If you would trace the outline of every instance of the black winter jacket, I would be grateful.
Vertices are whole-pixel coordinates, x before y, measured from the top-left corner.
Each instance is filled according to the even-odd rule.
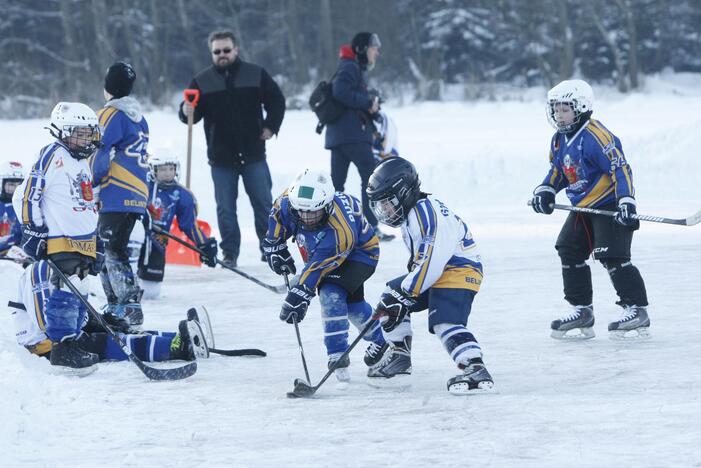
[[[248,162],[258,161],[265,158],[265,141],[260,138],[263,127],[269,128],[274,134],[278,134],[285,112],[285,99],[277,84],[263,68],[237,58],[232,65],[224,69],[218,69],[213,65],[203,70],[194,77],[189,86],[200,90],[200,100],[195,109],[194,118],[195,123],[204,117],[204,126],[209,164],[213,166],[238,166]],[[179,118],[184,123],[188,122],[180,104]],[[262,111],[264,107],[266,115],[264,119]]]

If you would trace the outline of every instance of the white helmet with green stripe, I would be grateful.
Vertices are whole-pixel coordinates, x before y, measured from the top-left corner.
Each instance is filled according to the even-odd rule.
[[[306,169],[294,179],[288,189],[288,197],[291,207],[291,214],[305,230],[317,230],[325,225],[333,209],[334,189],[330,176],[321,171],[314,171],[310,169]]]

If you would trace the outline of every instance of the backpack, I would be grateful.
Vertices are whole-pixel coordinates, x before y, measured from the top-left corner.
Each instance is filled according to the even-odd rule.
[[[332,94],[332,85],[333,77],[328,81],[321,81],[315,88],[311,94],[309,100],[310,109],[316,114],[319,122],[316,128],[316,133],[320,134],[325,126],[338,120],[346,109],[346,107],[334,98]]]

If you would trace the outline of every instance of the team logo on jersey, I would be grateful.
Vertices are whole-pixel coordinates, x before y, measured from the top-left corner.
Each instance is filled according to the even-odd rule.
[[[569,154],[564,157],[563,161],[563,165],[564,173],[570,185],[576,183],[578,179],[577,174],[577,166],[574,164],[572,159]]]
[[[92,188],[92,182],[91,177],[81,170],[73,180],[70,175],[66,173],[66,177],[69,179],[70,195],[73,202],[74,202],[73,211],[85,211],[89,210],[96,211],[97,209]]]
[[[306,238],[304,234],[301,233],[296,236],[296,242],[301,255],[304,262],[306,263],[308,260],[309,255],[308,252],[306,245]]]

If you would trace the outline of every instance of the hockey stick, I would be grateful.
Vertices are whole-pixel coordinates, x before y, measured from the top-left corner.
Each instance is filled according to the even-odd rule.
[[[647,215],[635,214],[631,215],[632,219],[668,224],[691,226],[701,223],[701,211],[700,211],[686,218],[682,218],[678,219]],[[576,212],[608,216],[612,217],[616,216],[619,212],[598,209],[565,205],[557,204],[551,204],[551,207],[555,209]],[[532,207],[532,202],[530,199],[527,204]]]
[[[116,334],[104,319],[84,297],[76,287],[70,281],[64,273],[57,267],[53,261],[49,259],[47,262],[51,268],[85,306],[90,314],[105,330],[110,337],[139,369],[147,377],[152,380],[160,381],[167,380],[180,380],[194,375],[197,370],[197,362],[192,362],[179,367],[166,369],[160,369],[148,366],[136,356],[133,353],[120,336]]]
[[[300,379],[296,379],[294,382],[294,391],[286,393],[288,398],[301,398],[313,396],[316,392],[333,373],[337,369],[344,359],[360,341],[376,322],[372,320],[369,320],[366,326],[361,330],[359,334],[349,347],[338,359],[334,364],[327,372],[316,386],[311,386]]]
[[[305,374],[308,383],[311,383],[305,356],[301,339],[297,317],[296,313],[292,314],[292,318],[295,329],[297,339],[302,361]],[[284,272],[284,278],[287,290],[290,290],[290,285],[287,271]]]
[[[228,350],[212,348],[208,348],[211,354],[212,353],[218,354],[226,356],[255,356],[264,357],[268,355],[264,351],[257,349],[238,349]]]
[[[223,268],[230,270],[259,285],[273,292],[281,294],[287,291],[284,285],[274,286],[266,283],[242,271],[235,267],[228,266],[217,258],[214,258],[215,262]],[[163,235],[196,252],[205,257],[209,257],[206,253],[197,247],[185,241],[154,225],[151,229],[158,234]]]

